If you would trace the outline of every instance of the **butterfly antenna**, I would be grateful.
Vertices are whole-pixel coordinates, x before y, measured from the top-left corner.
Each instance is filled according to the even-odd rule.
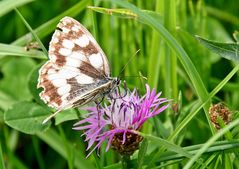
[[[137,54],[140,50],[139,48],[135,53],[127,62],[121,70],[118,76],[119,77],[120,77],[125,69],[132,60]]]
[[[147,77],[146,77],[142,75],[130,76],[132,75],[125,75],[124,78],[142,78],[144,80],[148,80]]]
[[[60,110],[58,110],[53,114],[52,114],[45,119],[43,120],[42,124],[45,124],[46,123],[55,116],[57,115],[55,114],[58,114],[61,110],[62,112],[61,108]]]

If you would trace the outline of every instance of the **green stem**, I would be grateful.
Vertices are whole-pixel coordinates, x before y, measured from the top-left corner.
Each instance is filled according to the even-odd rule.
[[[39,167],[40,169],[44,169],[45,167],[44,162],[41,151],[39,144],[39,139],[34,136],[33,138],[32,136],[32,141],[34,150],[36,155],[37,163],[38,161]]]
[[[128,155],[123,155],[122,158],[122,169],[128,169],[129,168],[130,156]]]

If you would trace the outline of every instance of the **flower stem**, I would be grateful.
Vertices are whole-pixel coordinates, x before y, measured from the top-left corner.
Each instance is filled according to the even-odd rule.
[[[122,169],[128,169],[129,167],[130,160],[130,156],[128,155],[123,155],[122,158]]]

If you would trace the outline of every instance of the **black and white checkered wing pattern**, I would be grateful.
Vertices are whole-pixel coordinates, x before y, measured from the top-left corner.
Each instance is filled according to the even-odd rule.
[[[87,102],[91,100],[91,96],[86,98],[85,94],[90,90],[94,90],[100,82],[110,76],[110,71],[108,61],[104,53],[90,33],[87,30],[87,29],[78,22],[72,18],[68,17],[64,17],[59,23],[53,35],[49,48],[49,60],[43,65],[39,71],[38,88],[43,88],[43,90],[40,94],[41,99],[51,107],[58,109],[63,109],[71,107],[75,101],[75,97],[78,97],[78,99],[82,99],[82,102]],[[97,95],[96,91],[93,92]],[[80,102],[77,103],[80,105]]]

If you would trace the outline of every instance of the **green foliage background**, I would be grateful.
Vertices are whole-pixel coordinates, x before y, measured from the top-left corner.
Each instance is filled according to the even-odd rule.
[[[81,110],[68,110],[60,113],[52,124],[42,125],[41,121],[52,112],[40,99],[36,87],[39,67],[48,59],[44,48],[48,49],[48,45],[56,25],[62,17],[67,16],[73,17],[83,24],[94,36],[108,57],[110,63],[113,76],[118,76],[122,68],[127,62],[140,49],[133,60],[125,69],[123,78],[131,89],[138,88],[141,93],[145,92],[144,87],[146,83],[162,92],[165,97],[173,99],[171,108],[145,124],[141,131],[145,139],[139,151],[135,152],[129,163],[130,168],[163,168],[239,168],[239,162],[238,155],[239,151],[237,110],[239,106],[238,66],[236,62],[229,61],[203,47],[195,37],[196,35],[219,42],[235,42],[232,35],[238,29],[239,23],[238,1],[188,0],[134,0],[130,1],[112,0],[97,1],[91,0],[60,0],[56,1],[4,0],[0,2],[0,124],[0,167],[5,168],[42,168],[121,168],[121,157],[112,150],[105,152],[105,146],[99,153],[99,158],[96,152],[86,159],[86,144],[80,132],[71,130],[74,123],[86,112]],[[211,123],[208,111],[211,104],[222,102],[232,111],[232,122],[219,131],[215,129]],[[43,50],[32,49],[26,50],[30,43],[37,41]],[[173,111],[174,106],[178,107],[177,111]]]

